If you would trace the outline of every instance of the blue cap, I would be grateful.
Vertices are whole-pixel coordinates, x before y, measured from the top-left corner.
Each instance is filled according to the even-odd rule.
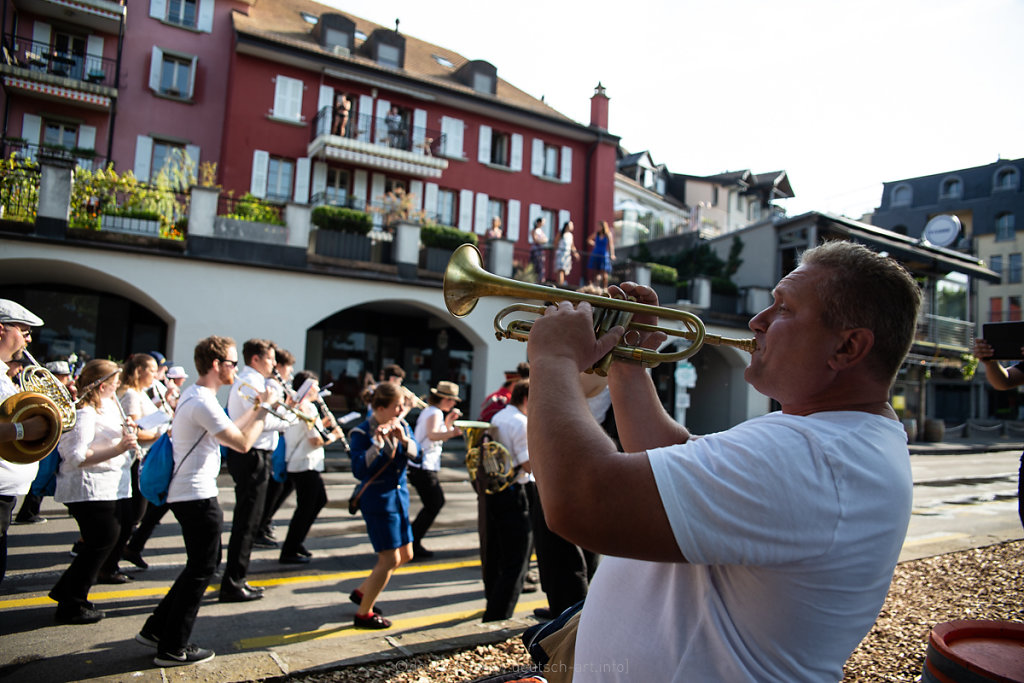
[[[163,354],[157,351],[150,351],[149,354],[156,360],[158,367],[165,367],[169,366],[169,363]]]

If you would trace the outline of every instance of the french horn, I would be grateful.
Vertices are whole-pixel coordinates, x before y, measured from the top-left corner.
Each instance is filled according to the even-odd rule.
[[[502,491],[512,484],[518,474],[518,467],[513,463],[511,455],[504,445],[488,438],[487,433],[491,426],[488,422],[464,420],[457,420],[453,424],[464,432],[466,444],[466,465],[470,480],[476,490],[486,494],[494,494]]]

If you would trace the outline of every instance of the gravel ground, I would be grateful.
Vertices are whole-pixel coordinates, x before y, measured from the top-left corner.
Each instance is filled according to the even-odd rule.
[[[844,682],[911,682],[919,680],[925,655],[927,638],[934,624],[961,619],[1024,621],[1024,541],[1016,541],[903,563],[898,566],[886,601],[874,626],[845,665]],[[478,677],[529,665],[529,658],[519,639],[514,638],[504,642],[461,651],[418,656],[377,665],[349,667],[332,672],[290,677],[287,681],[309,683],[345,683],[386,681],[398,683],[468,682]]]

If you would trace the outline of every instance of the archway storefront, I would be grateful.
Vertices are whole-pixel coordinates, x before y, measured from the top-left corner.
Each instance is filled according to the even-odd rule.
[[[123,360],[134,353],[156,350],[164,352],[167,347],[168,325],[163,319],[142,305],[120,295],[71,285],[54,283],[39,283],[34,285],[0,286],[0,297],[17,301],[42,317],[46,323],[34,336],[28,351],[40,362],[67,358],[73,353],[83,360],[94,358],[107,358]]]
[[[326,403],[338,415],[366,410],[361,395],[366,382],[379,380],[380,371],[389,364],[398,364],[406,373],[405,385],[418,396],[425,396],[438,381],[446,380],[458,383],[464,398],[463,405],[473,405],[472,387],[473,345],[450,324],[450,318],[446,319],[412,305],[393,301],[369,303],[343,310],[319,322],[308,330],[305,353],[306,366],[319,372],[322,386],[332,384]]]

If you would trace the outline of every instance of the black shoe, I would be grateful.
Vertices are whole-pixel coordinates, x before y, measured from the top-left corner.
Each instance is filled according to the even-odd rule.
[[[79,552],[81,551],[84,546],[84,542],[80,540],[74,543],[71,550],[69,551],[69,555],[74,558],[78,556]]]
[[[158,666],[164,667],[177,666],[200,663],[211,660],[215,657],[214,651],[204,648],[200,648],[194,644],[190,644],[178,652],[159,652],[154,659],[154,663]]]
[[[434,557],[435,553],[424,548],[422,546],[416,545],[414,548],[414,555],[413,559],[417,560],[421,560],[430,559]]]
[[[392,624],[389,620],[385,618],[376,611],[368,615],[362,616],[358,614],[354,615],[354,625],[356,628],[371,629],[383,629],[390,628]]]
[[[265,593],[265,587],[261,586],[256,586],[252,585],[247,581],[243,583],[243,587],[247,590],[261,594]]]
[[[537,583],[532,583],[524,582],[521,592],[525,594],[534,593],[538,591],[539,587]]]
[[[144,629],[135,635],[134,640],[139,643],[151,648],[158,649],[159,643],[159,639],[156,635],[149,633]]]
[[[79,625],[96,623],[105,617],[105,613],[101,610],[97,610],[86,607],[81,607],[75,610],[63,611],[58,607],[55,618],[58,623]]]
[[[150,566],[142,557],[140,552],[126,547],[122,552],[122,558],[141,569],[146,569]]]
[[[104,584],[125,584],[134,581],[133,577],[119,571],[112,573],[101,573],[97,578],[97,583]]]
[[[246,602],[258,600],[264,597],[262,592],[253,591],[245,588],[229,591],[221,590],[219,597],[219,601],[223,603],[233,603]]]
[[[303,546],[301,546],[296,550],[297,554],[310,558],[314,555]]]
[[[279,558],[279,563],[286,564],[307,564],[311,562],[310,557],[296,553],[292,554],[282,554]]]
[[[253,547],[266,548],[278,548],[278,542],[265,535],[261,535],[254,538],[253,543]]]
[[[15,518],[12,524],[19,525],[28,525],[46,523],[48,520],[45,518],[35,515],[34,516],[21,518]]]
[[[349,598],[351,602],[357,605],[361,605],[363,595],[357,590],[353,590],[350,594]],[[383,613],[378,606],[375,605],[372,609],[373,613],[378,615],[383,616]]]
[[[554,619],[557,615],[553,610],[546,608],[535,608],[533,611],[534,616],[540,620],[549,621]]]

